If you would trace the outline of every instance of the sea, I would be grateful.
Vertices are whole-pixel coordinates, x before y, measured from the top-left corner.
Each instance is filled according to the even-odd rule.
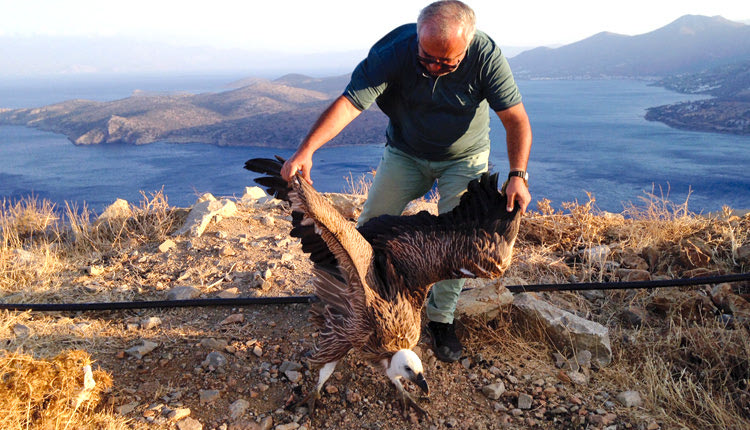
[[[595,209],[618,213],[631,206],[646,206],[652,198],[668,205],[686,205],[694,213],[716,212],[727,206],[734,209],[750,209],[750,137],[678,130],[644,119],[646,108],[698,98],[672,92],[639,80],[542,80],[518,82],[533,129],[534,139],[529,166],[532,209],[544,198],[559,210],[571,203],[585,204],[593,197]],[[290,156],[292,151],[257,147],[223,147],[207,144],[179,144],[157,143],[139,146],[118,144],[75,146],[63,135],[20,126],[0,126],[0,196],[7,204],[30,196],[51,201],[62,210],[68,205],[100,212],[119,197],[136,204],[158,192],[164,192],[170,205],[188,207],[206,191],[218,196],[241,197],[246,186],[253,186],[254,174],[243,169],[244,161],[252,157]],[[135,90],[153,93],[197,93],[226,91],[229,83],[248,76],[215,75],[82,77],[0,80],[0,108],[38,107],[70,99],[106,101],[129,97]],[[352,185],[377,167],[384,145],[322,147],[315,155],[312,175],[316,189],[327,192],[349,192]],[[491,168],[504,175],[508,168],[503,127],[494,115],[491,120]]]

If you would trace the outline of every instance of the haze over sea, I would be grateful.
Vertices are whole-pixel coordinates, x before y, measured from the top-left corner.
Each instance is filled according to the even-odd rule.
[[[720,210],[724,205],[737,209],[750,209],[750,137],[683,131],[643,119],[646,108],[697,98],[675,93],[634,80],[518,81],[533,128],[534,140],[529,167],[533,203],[546,197],[557,208],[564,202],[588,202],[587,192],[593,193],[598,209],[620,213],[628,202],[640,205],[640,198],[651,192],[680,204],[689,197],[689,210],[704,213]],[[141,198],[140,190],[149,193],[163,189],[172,206],[190,206],[201,193],[241,196],[246,185],[253,185],[251,173],[242,169],[245,159],[262,156],[290,156],[291,151],[250,147],[224,147],[202,144],[172,144],[75,146],[62,135],[21,127],[0,126],[0,196],[13,201],[31,194],[63,206],[65,201],[83,204],[99,212],[119,197],[136,204]],[[41,80],[0,81],[0,108],[37,107],[69,99],[113,100],[128,97],[134,90],[200,92],[225,90],[225,85],[241,76],[165,76],[155,77],[54,79],[53,83]],[[316,153],[313,180],[320,191],[346,191],[344,177],[357,177],[376,168],[383,146],[324,147]],[[507,170],[503,127],[493,115],[491,136],[493,143],[491,161],[495,169],[504,175]]]

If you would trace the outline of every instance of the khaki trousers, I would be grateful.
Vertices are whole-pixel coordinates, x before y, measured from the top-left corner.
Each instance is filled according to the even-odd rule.
[[[400,215],[408,203],[427,194],[432,188],[436,181],[439,194],[438,209],[440,213],[449,211],[457,206],[469,182],[488,170],[489,149],[482,153],[448,161],[431,161],[414,157],[390,146],[386,146],[362,212],[358,220],[358,225],[362,225],[371,218],[386,214],[391,215]],[[434,284],[427,301],[427,315],[430,321],[452,323],[457,301],[465,281],[465,279],[440,281]]]

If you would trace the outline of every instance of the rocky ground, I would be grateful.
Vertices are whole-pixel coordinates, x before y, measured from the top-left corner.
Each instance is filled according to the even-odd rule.
[[[569,358],[557,352],[537,333],[518,331],[510,307],[493,318],[466,318],[460,322],[460,334],[467,348],[460,363],[437,362],[425,337],[416,350],[423,359],[431,392],[418,400],[430,415],[404,414],[394,396],[395,391],[381,372],[360,360],[356,353],[350,353],[327,384],[313,418],[304,407],[284,409],[310,390],[318,375],[306,366],[305,356],[315,344],[316,333],[307,321],[307,304],[113,311],[91,313],[19,314],[5,348],[48,354],[71,347],[88,350],[98,367],[112,374],[114,387],[105,400],[114,413],[128,418],[132,428],[197,429],[287,429],[310,428],[349,429],[445,428],[468,429],[525,428],[660,429],[663,425],[657,412],[643,402],[641,394],[610,368],[599,368],[586,351]],[[196,297],[278,296],[311,294],[311,265],[294,240],[289,238],[290,216],[284,205],[273,203],[238,203],[239,210],[230,216],[214,216],[200,236],[188,234],[137,247],[121,253],[98,253],[85,262],[62,283],[69,301],[107,301],[174,299]],[[416,387],[407,387],[417,397]]]

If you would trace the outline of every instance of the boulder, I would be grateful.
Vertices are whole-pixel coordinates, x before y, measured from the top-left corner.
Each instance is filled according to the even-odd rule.
[[[567,311],[558,308],[540,299],[534,293],[521,293],[514,296],[513,305],[518,311],[521,317],[521,321],[529,327],[537,327],[542,329],[554,345],[561,350],[571,350],[575,352],[586,350],[590,351],[594,362],[600,367],[608,366],[612,359],[612,353],[609,335],[607,328],[599,324],[577,316]]]
[[[483,282],[477,282],[477,286],[473,288],[465,290],[460,294],[456,308],[456,314],[460,316],[473,316],[484,315],[491,319],[498,315],[500,308],[513,302],[513,296],[500,281],[485,281]]]
[[[714,304],[724,312],[733,315],[741,324],[746,325],[750,324],[750,303],[742,297],[734,293],[731,283],[724,283],[716,286],[712,289],[711,298]]]
[[[130,205],[125,199],[118,198],[112,204],[107,207],[101,215],[97,218],[96,222],[97,224],[102,222],[109,221],[127,219],[133,215]]]
[[[197,237],[201,236],[213,218],[218,216],[224,218],[234,216],[237,212],[237,207],[233,201],[226,199],[219,200],[201,197],[191,210],[188,215],[184,225],[173,234],[176,235],[183,235],[188,234],[193,237]]]
[[[363,197],[349,194],[331,193],[325,193],[323,194],[340,213],[346,218],[350,220],[356,220],[362,211],[363,204],[366,199]]]

